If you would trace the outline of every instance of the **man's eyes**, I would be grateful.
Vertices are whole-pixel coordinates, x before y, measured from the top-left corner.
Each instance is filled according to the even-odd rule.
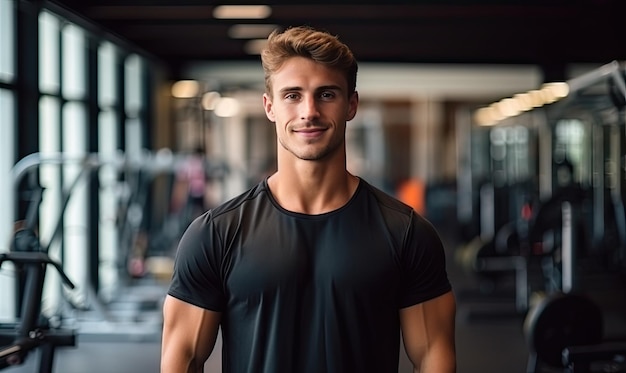
[[[318,94],[318,98],[325,100],[334,99],[332,98],[336,97],[336,93],[332,91],[323,91]],[[302,98],[301,94],[297,93],[288,93],[284,95],[284,98],[288,100],[297,100]]]

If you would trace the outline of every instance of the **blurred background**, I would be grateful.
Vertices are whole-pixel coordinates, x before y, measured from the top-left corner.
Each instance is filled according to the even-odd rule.
[[[275,170],[275,132],[262,109],[263,74],[258,53],[270,31],[304,24],[327,30],[349,45],[360,63],[357,86],[362,104],[347,129],[348,169],[409,204],[435,224],[445,242],[449,275],[457,297],[458,373],[573,372],[623,372],[626,358],[626,216],[624,212],[626,161],[623,19],[626,7],[622,0],[441,0],[366,2],[220,2],[188,0],[56,0],[0,0],[0,207],[0,347],[0,369],[9,372],[156,372],[159,368],[161,309],[179,236],[195,216],[254,185]],[[204,371],[220,371],[220,341]],[[23,364],[7,367],[9,359],[29,351]],[[399,372],[412,371],[402,351]]]

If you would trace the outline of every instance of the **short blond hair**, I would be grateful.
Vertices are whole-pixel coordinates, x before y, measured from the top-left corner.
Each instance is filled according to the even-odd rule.
[[[343,73],[346,79],[348,88],[348,96],[355,92],[358,67],[357,62],[350,48],[335,36],[325,31],[321,31],[307,26],[290,27],[284,31],[276,30],[269,35],[267,45],[261,53],[261,58],[265,76],[265,88],[267,94],[272,95],[271,77],[284,63],[287,59],[298,56],[307,58]]]

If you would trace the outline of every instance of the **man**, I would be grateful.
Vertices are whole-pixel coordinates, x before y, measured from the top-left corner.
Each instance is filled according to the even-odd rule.
[[[445,258],[441,241],[432,226],[408,206],[390,197],[346,170],[345,123],[354,118],[359,103],[356,88],[357,63],[349,49],[334,36],[305,27],[296,27],[270,36],[262,57],[266,86],[263,103],[267,117],[275,124],[277,137],[277,171],[252,189],[199,217],[189,228],[180,242],[172,281],[164,306],[162,373],[202,372],[204,362],[212,352],[219,326],[223,337],[223,371],[229,373],[389,373],[398,371],[400,332],[415,372],[446,373],[455,372],[454,318],[455,301],[445,269]]]

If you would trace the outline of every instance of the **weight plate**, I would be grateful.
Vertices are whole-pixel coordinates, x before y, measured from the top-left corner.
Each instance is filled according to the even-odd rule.
[[[577,294],[554,293],[546,297],[530,310],[524,322],[524,332],[530,351],[535,352],[539,360],[554,367],[562,367],[562,352],[565,347],[596,344],[601,342],[603,337],[603,316],[600,308],[586,296]]]

